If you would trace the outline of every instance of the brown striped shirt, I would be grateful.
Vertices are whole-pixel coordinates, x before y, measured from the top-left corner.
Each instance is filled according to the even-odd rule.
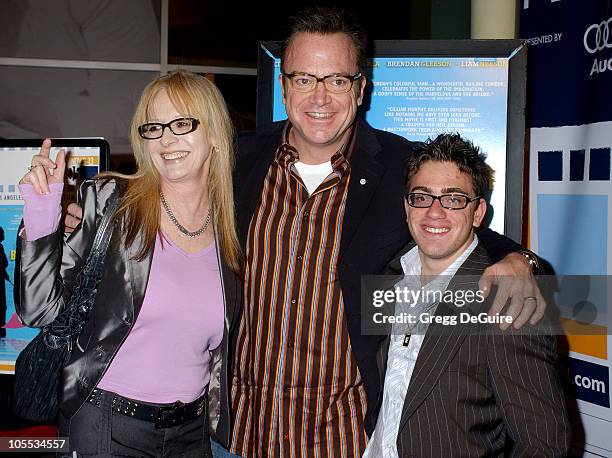
[[[232,389],[233,427],[231,451],[245,457],[262,456],[361,456],[366,444],[364,421],[366,406],[365,390],[351,349],[337,267],[346,197],[350,178],[350,156],[354,146],[354,130],[346,146],[331,158],[333,171],[310,196],[293,165],[298,159],[298,152],[287,143],[288,126],[265,179],[258,206],[250,223],[246,248],[245,299],[236,348]]]

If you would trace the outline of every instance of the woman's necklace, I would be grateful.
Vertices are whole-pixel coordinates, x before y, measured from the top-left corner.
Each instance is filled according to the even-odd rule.
[[[169,218],[179,231],[188,237],[194,238],[204,233],[209,225],[211,219],[211,215],[210,208],[209,209],[203,225],[201,228],[193,232],[188,231],[185,227],[180,224],[173,213],[166,201],[163,192],[160,191],[160,196],[162,205],[165,211]]]

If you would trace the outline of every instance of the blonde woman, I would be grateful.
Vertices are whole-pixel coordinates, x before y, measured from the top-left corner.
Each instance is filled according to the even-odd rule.
[[[228,337],[240,288],[237,273],[240,269],[239,246],[235,230],[232,185],[233,133],[226,106],[217,88],[202,76],[180,71],[156,79],[145,88],[132,121],[131,141],[139,171],[132,176],[108,173],[82,186],[83,223],[64,241],[62,227],[58,227],[65,161],[61,150],[54,161],[49,158],[50,140],[45,140],[39,153],[33,157],[30,171],[22,178],[20,188],[25,200],[24,217],[25,230],[21,237],[19,315],[26,324],[39,327],[52,322],[70,296],[77,273],[82,268],[95,234],[97,224],[115,190],[120,197],[120,204],[96,299],[70,361],[64,369],[60,397],[60,434],[69,436],[71,449],[87,456],[210,456],[209,433],[224,439],[229,433],[227,373]]]

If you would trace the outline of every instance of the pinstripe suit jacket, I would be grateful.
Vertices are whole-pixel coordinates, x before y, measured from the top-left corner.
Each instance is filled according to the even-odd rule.
[[[524,332],[474,332],[476,326],[490,326],[497,330],[497,325],[470,325],[448,326],[431,324],[423,341],[404,403],[397,440],[398,454],[403,457],[492,456],[567,456],[571,433],[557,365],[556,341],[553,337]],[[483,246],[479,244],[451,281],[449,289],[477,289],[477,284],[473,276],[479,276],[491,262]],[[389,342],[388,338],[379,355],[380,376],[383,381]],[[455,315],[459,313],[455,307],[440,303],[435,315]],[[390,263],[391,270],[397,271],[400,256]],[[487,312],[489,305],[486,301],[479,310]]]

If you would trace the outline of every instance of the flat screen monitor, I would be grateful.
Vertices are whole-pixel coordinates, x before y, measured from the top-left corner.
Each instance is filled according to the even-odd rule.
[[[14,374],[14,364],[19,353],[40,330],[22,326],[15,312],[13,294],[17,233],[21,222],[23,202],[17,185],[22,176],[27,172],[33,155],[38,153],[43,139],[0,139],[0,283],[0,328],[0,374]],[[63,198],[63,204],[76,201],[76,191],[82,181],[108,169],[109,157],[109,144],[102,138],[66,138],[64,139],[52,139],[51,158],[55,157],[60,148],[64,148],[68,154],[66,176]]]

